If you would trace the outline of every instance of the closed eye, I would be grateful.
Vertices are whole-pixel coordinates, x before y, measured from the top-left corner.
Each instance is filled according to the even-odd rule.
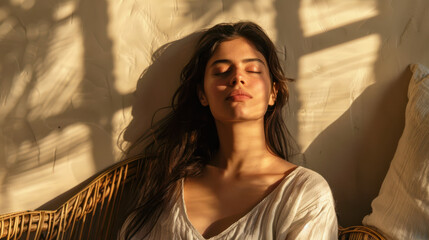
[[[252,61],[252,63],[247,66],[246,66],[245,70],[247,71],[245,72],[252,73],[258,73],[256,74],[262,73],[261,65],[260,67],[259,64],[253,63]]]
[[[252,70],[246,71],[249,73],[255,73],[259,74],[263,72],[260,71]]]
[[[213,74],[213,75],[218,76],[224,76],[228,74],[232,71],[231,68],[229,68],[227,69],[222,71],[222,70],[215,71]]]

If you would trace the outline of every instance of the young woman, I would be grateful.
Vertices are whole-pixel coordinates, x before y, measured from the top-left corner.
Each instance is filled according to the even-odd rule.
[[[286,81],[273,43],[259,26],[250,22],[239,22],[232,24],[219,24],[203,32],[192,58],[182,71],[181,84],[173,98],[171,112],[162,120],[155,125],[135,144],[146,144],[142,153],[136,206],[126,221],[121,232],[121,239],[323,239],[337,239],[337,223],[332,194],[326,181],[318,174],[308,169],[297,166],[287,161],[289,150],[282,112],[288,96]]]

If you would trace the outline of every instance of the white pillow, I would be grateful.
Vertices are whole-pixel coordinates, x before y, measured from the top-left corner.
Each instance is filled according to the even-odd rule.
[[[379,195],[372,202],[372,213],[363,219],[363,224],[375,227],[383,233],[387,239],[396,239],[400,240],[409,239],[429,239],[429,69],[419,64],[413,64],[409,66],[413,74],[409,85],[408,94],[408,101],[406,109],[405,127],[389,169],[381,187]]]

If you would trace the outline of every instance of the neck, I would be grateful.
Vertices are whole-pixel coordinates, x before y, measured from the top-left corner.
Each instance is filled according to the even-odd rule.
[[[264,126],[263,119],[253,121],[227,123],[216,122],[216,126],[219,138],[219,151],[212,164],[213,165],[223,170],[225,175],[238,175],[244,172],[253,172],[256,170],[261,168],[265,159],[274,156],[268,150],[265,139]]]

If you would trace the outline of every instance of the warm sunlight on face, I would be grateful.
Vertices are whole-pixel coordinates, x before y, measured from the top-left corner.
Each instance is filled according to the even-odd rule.
[[[272,85],[268,65],[263,55],[254,47],[252,43],[244,38],[239,37],[235,39],[221,43],[216,49],[213,55],[208,62],[206,67],[204,81],[204,93],[200,92],[200,99],[202,104],[209,107],[214,118],[219,121],[231,122],[262,119],[267,109],[268,104],[273,105],[275,100],[272,94]]]

